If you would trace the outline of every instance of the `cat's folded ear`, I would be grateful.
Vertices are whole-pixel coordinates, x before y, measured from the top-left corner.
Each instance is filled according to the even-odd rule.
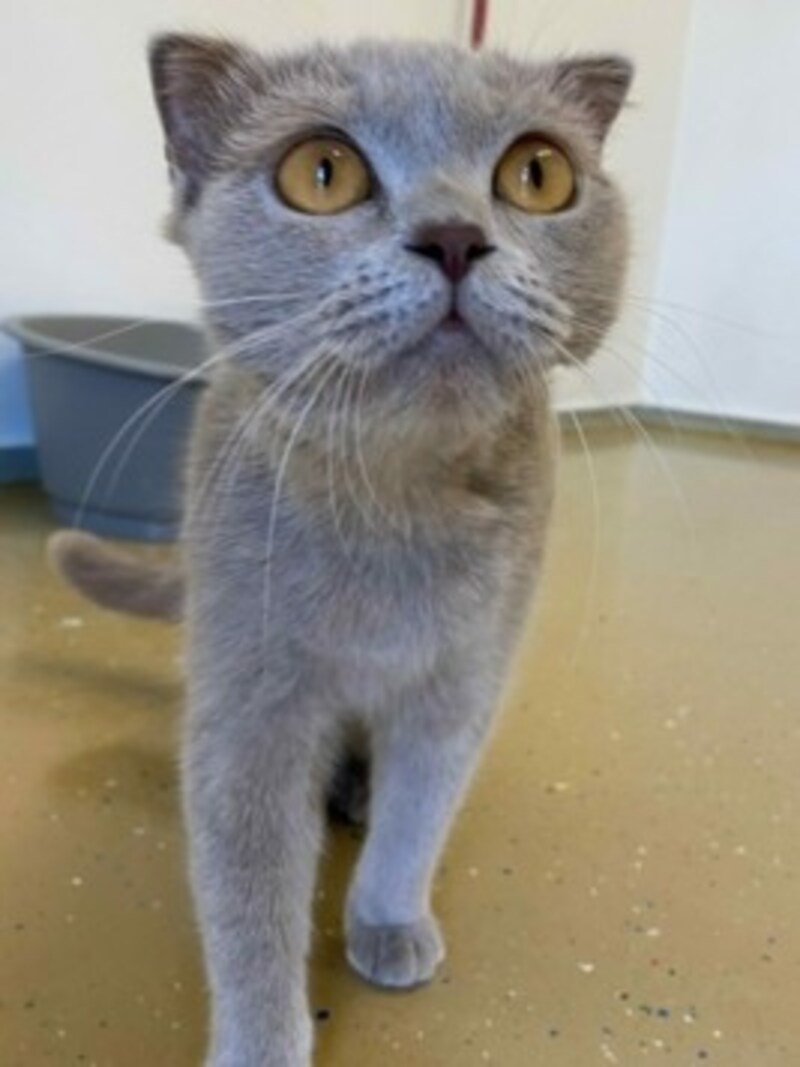
[[[150,71],[154,94],[166,139],[166,152],[176,193],[184,208],[191,206],[196,200],[203,182],[213,171],[224,145],[225,136],[262,86],[262,77],[258,57],[243,48],[227,41],[201,37],[170,34],[154,38],[149,47]]]
[[[589,54],[561,60],[552,66],[552,87],[561,98],[579,108],[589,123],[593,134],[600,143],[604,140],[626,100],[634,75],[634,67],[631,61],[624,56],[613,54]]]

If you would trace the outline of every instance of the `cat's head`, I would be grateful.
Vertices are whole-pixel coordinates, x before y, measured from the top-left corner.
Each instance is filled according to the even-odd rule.
[[[153,43],[150,66],[166,137],[174,191],[173,233],[186,250],[198,277],[211,330],[241,361],[288,385],[284,399],[309,396],[318,387],[320,410],[349,389],[371,399],[373,415],[411,417],[442,425],[444,410],[455,414],[463,427],[501,418],[525,383],[557,361],[582,360],[597,346],[615,313],[626,262],[626,222],[622,199],[600,165],[604,140],[628,93],[632,69],[627,59],[598,55],[535,64],[492,52],[472,54],[450,46],[364,43],[266,57],[227,42],[168,35]]]

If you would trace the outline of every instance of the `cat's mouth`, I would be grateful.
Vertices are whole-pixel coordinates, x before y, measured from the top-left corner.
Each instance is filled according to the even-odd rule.
[[[448,313],[443,317],[439,324],[440,328],[450,331],[457,330],[464,330],[468,328],[468,325],[455,305],[450,308]]]
[[[445,331],[449,333],[458,332],[471,332],[469,323],[460,310],[457,288],[454,286],[450,299],[449,307],[437,324],[436,329]]]

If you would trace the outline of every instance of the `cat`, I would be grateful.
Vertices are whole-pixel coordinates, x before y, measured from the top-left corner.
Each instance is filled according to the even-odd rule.
[[[488,735],[510,661],[540,573],[553,494],[557,439],[547,389],[552,366],[588,358],[615,317],[628,259],[624,198],[602,168],[602,145],[630,90],[632,65],[617,55],[589,55],[535,63],[496,52],[470,53],[453,46],[366,42],[269,56],[226,41],[168,34],[154,42],[149,55],[155,95],[164,128],[173,194],[170,234],[185,250],[197,277],[213,350],[213,377],[196,418],[188,461],[181,569],[161,569],[124,558],[84,535],[62,532],[51,545],[57,567],[84,592],[108,607],[186,621],[188,706],[184,724],[182,779],[191,879],[211,993],[209,1067],[309,1067],[313,1053],[305,974],[324,791],[343,761],[369,757],[369,827],[346,902],[347,960],[365,980],[393,989],[428,983],[444,956],[444,942],[429,900],[436,863]]]

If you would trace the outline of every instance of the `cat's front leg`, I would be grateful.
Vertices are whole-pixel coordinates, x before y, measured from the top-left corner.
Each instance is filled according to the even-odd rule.
[[[348,961],[369,982],[389,988],[407,988],[430,981],[445,954],[443,941],[429,901],[436,865],[460,801],[474,771],[491,717],[495,689],[476,682],[471,687],[468,680],[449,683],[442,677],[391,716],[375,724],[372,747],[373,763],[369,830],[348,899],[346,920]]]
[[[211,1045],[206,1067],[310,1067],[313,1038],[306,1000],[306,961],[310,937],[310,916],[316,861],[321,831],[321,811],[315,777],[320,745],[313,718],[303,706],[302,694],[287,693],[277,702],[265,682],[253,688],[240,676],[225,683],[196,684],[187,719],[184,759],[184,784],[194,897],[204,946],[211,997]]]

